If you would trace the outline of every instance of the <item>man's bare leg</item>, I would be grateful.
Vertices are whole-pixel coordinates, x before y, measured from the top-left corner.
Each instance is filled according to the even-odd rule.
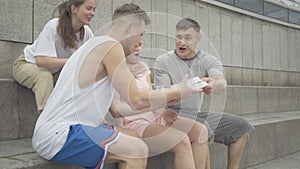
[[[227,168],[230,169],[238,169],[239,167],[240,161],[244,152],[245,146],[247,142],[249,133],[246,133],[236,142],[228,146],[228,163]]]
[[[121,128],[117,128],[117,130],[122,132],[124,134],[121,134],[116,142],[109,146],[108,150],[108,154],[106,159],[106,163],[117,162],[119,163],[119,169],[145,169],[147,164],[148,149],[146,144],[140,139],[132,136],[137,136],[136,133],[130,130]]]

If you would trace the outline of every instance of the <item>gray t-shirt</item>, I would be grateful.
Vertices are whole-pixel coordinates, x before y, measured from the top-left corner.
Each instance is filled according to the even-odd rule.
[[[172,50],[158,57],[157,57],[156,61],[154,65],[155,71],[154,81],[155,87],[159,86],[176,84],[181,82],[185,74],[188,74],[189,78],[198,76],[200,78],[207,77],[211,77],[217,75],[224,76],[224,73],[221,61],[214,56],[202,51],[198,53],[198,55],[191,59],[187,60],[180,59],[178,55],[176,54],[175,50]],[[202,102],[203,94],[201,91],[200,93],[196,93],[191,97],[181,101],[179,104],[170,107],[168,108],[180,110],[186,113],[196,113],[200,111]]]

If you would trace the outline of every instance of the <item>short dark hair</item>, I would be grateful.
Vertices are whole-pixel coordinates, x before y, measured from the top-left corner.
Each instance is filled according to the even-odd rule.
[[[200,33],[200,26],[198,22],[190,18],[184,18],[182,19],[178,22],[176,26],[176,30],[186,30],[190,28],[195,28],[193,29],[199,33]]]
[[[124,16],[130,15],[134,15],[136,17],[140,20],[144,21],[146,25],[149,25],[150,23],[151,22],[149,17],[146,12],[137,5],[133,3],[129,3],[131,4],[125,4],[121,6],[116,9],[115,10],[113,15],[112,18],[113,21]]]

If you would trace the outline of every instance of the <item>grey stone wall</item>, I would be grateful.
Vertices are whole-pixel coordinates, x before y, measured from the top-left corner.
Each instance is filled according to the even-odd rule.
[[[33,14],[33,0],[1,0],[0,3],[0,24],[1,22],[0,31],[0,40],[11,41],[30,43],[32,42],[32,36]]]

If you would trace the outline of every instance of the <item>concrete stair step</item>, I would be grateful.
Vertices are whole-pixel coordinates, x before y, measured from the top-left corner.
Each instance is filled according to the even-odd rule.
[[[253,114],[244,116],[243,117],[249,120],[256,128],[251,134],[243,157],[241,163],[241,168],[244,169],[250,166],[254,166],[275,159],[288,155],[295,152],[300,151],[300,136],[297,131],[300,123],[300,111],[296,111],[292,112],[270,113]],[[35,153],[31,146],[31,139],[20,139],[16,140],[4,141],[0,142],[0,168],[10,169],[13,168],[25,168],[29,169],[34,168],[74,168],[78,168],[78,167],[55,164],[42,159]],[[211,157],[212,169],[220,169],[226,167],[227,156],[226,147],[223,145],[213,143],[211,146]],[[147,169],[172,169],[173,167],[172,160],[174,155],[170,153],[165,153],[161,155],[149,158]],[[104,169],[116,169],[118,165],[114,164],[107,164]],[[253,167],[248,169],[254,169]]]
[[[280,112],[300,110],[300,87],[274,87],[252,86],[229,86],[226,95],[226,100],[220,102],[221,104],[225,104],[225,112],[229,112],[237,115],[254,114],[264,112]],[[28,89],[20,85],[12,79],[0,79],[0,91],[2,95],[0,98],[0,134],[0,140],[8,140],[22,138],[28,138],[32,136],[33,129],[38,115],[35,103],[35,99],[33,93]],[[203,105],[203,111],[209,111],[210,107],[215,101],[210,98],[212,97],[205,97]]]
[[[33,132],[34,126],[39,114],[37,112],[34,96],[31,91],[18,84],[12,79],[0,79],[0,91],[1,95],[0,100],[0,140],[6,140],[31,137]]]
[[[28,44],[20,43],[10,42],[4,41],[0,41],[0,78],[11,78],[13,77],[12,73],[13,65],[14,62],[17,58],[23,51],[25,47]]]
[[[242,116],[244,118],[250,121],[250,123],[256,128],[250,135],[240,167],[244,168],[269,161],[295,152],[300,150],[300,135],[297,129],[299,128],[300,120],[300,111],[294,111],[290,112],[264,113],[246,115]],[[213,169],[220,169],[225,167],[227,163],[227,151],[226,146],[222,145],[214,144],[211,147],[211,161]]]
[[[257,85],[269,85],[273,86],[277,85],[284,86],[284,85],[291,86],[300,86],[300,75],[299,71],[295,72],[296,71],[289,71],[267,70],[259,68],[249,68],[237,67],[230,64],[228,65],[223,65],[224,70],[229,84]],[[0,39],[0,78],[13,78],[12,71],[12,67],[13,63],[20,54],[28,44],[27,43],[3,41],[3,38],[2,41]],[[143,51],[141,59],[148,64],[150,68],[153,67],[154,61],[155,63],[155,58],[166,51],[162,49],[155,49],[151,48],[153,49]],[[42,30],[42,26],[38,24],[39,30],[35,32],[35,36],[37,36],[38,32]],[[44,18],[43,23],[45,23],[48,19]],[[28,43],[30,43],[31,39],[30,37],[29,39]],[[40,9],[45,9],[44,6]],[[283,69],[290,69],[287,67]],[[256,78],[251,79],[252,76]],[[37,3],[40,4],[45,4],[43,3]],[[24,10],[27,11],[32,11],[30,10]]]
[[[61,169],[68,168],[73,169],[80,168],[78,167],[68,166],[64,165],[51,163],[43,159],[36,154],[31,145],[31,139],[18,139],[20,140],[16,140],[4,141],[0,142],[0,168],[3,169],[19,169],[23,168],[30,169],[37,169],[41,168],[46,169],[54,169],[52,168]]]
[[[0,142],[0,168],[3,169],[41,169],[39,168],[48,169],[81,169],[81,167],[53,163],[43,159],[34,151],[31,145],[31,138],[27,139],[24,139],[5,141]],[[150,158],[148,164],[149,165],[148,169],[161,168],[161,165],[166,166],[170,165],[171,160],[173,154],[167,153],[165,154]],[[117,169],[117,164],[105,164],[104,169]]]
[[[276,159],[269,161],[265,163],[260,164],[250,167],[246,168],[249,169],[299,169],[300,167],[300,151],[293,153]]]
[[[249,86],[233,85],[229,85],[227,89],[226,96],[226,101],[223,96],[210,95],[210,96],[205,95],[204,97],[202,109],[204,111],[208,111],[215,106],[224,107],[224,112],[229,112],[238,115],[254,114],[258,113],[273,112],[280,112],[300,110],[300,87],[288,87],[266,86]]]

